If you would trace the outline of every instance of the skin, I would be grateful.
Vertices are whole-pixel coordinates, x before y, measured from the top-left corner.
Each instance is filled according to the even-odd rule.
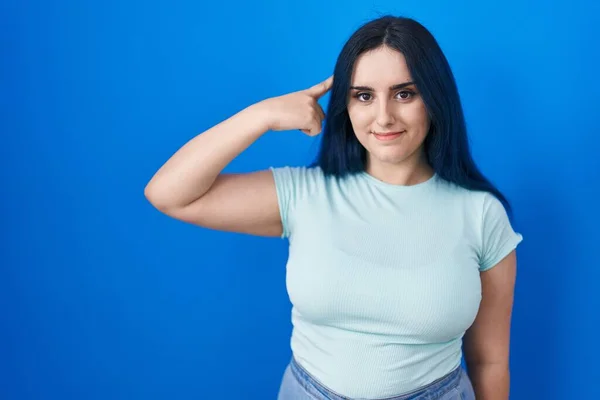
[[[246,108],[188,141],[160,167],[145,187],[144,194],[147,200],[161,212],[176,219],[210,229],[262,236],[279,237],[283,230],[272,171],[266,170],[240,174],[222,173],[223,169],[235,158],[268,131],[300,130],[309,136],[320,134],[324,113],[317,100],[330,90],[333,80],[331,76],[326,80],[306,89],[261,101]]]
[[[360,55],[355,64],[348,102],[348,112],[354,132],[358,140],[368,150],[366,171],[378,179],[389,183],[401,185],[413,185],[429,179],[433,174],[433,169],[427,164],[423,149],[423,144],[429,130],[430,122],[426,107],[412,79],[403,54],[397,51],[383,46]],[[377,133],[404,132],[399,136],[390,140],[383,140],[376,135]]]
[[[283,230],[272,173],[268,170],[242,174],[226,174],[221,172],[231,161],[268,131],[299,130],[309,135],[319,135],[324,114],[317,102],[331,87],[332,77],[307,89],[261,101],[250,106],[188,141],[158,170],[146,186],[144,193],[149,202],[165,214],[177,219],[211,229],[263,236],[280,236]],[[385,182],[400,185],[414,185],[429,179],[433,173],[424,156],[423,145],[430,124],[425,106],[411,78],[403,54],[386,47],[381,47],[360,56],[354,68],[348,102],[348,111],[356,137],[368,151],[366,172]],[[469,373],[478,400],[507,400],[509,392],[509,348],[510,326],[516,271],[516,256],[514,251],[495,267],[481,274],[482,290],[482,302],[476,319],[463,338],[464,349]],[[375,133],[402,132],[399,137],[388,140],[379,140]]]

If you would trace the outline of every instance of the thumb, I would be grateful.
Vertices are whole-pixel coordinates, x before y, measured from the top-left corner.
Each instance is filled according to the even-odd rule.
[[[330,76],[330,77],[306,90],[307,93],[312,96],[316,98],[319,98],[328,92],[331,88],[333,81],[333,76]]]

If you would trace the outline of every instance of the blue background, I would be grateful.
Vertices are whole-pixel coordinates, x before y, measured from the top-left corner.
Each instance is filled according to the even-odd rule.
[[[600,398],[598,358],[599,301],[597,283],[600,277],[598,257],[599,191],[598,129],[600,6],[594,1],[477,2],[449,1],[319,1],[285,2],[29,1],[7,0],[0,4],[2,60],[0,77],[2,220],[0,295],[0,399],[275,399],[283,370],[289,360],[290,306],[285,287],[286,240],[211,231],[176,221],[156,211],[145,199],[143,189],[156,170],[187,140],[253,102],[310,86],[329,76],[342,45],[360,24],[387,12],[417,18],[434,33],[452,65],[463,101],[475,158],[482,169],[509,197],[515,208],[515,228],[526,238],[519,248],[519,267],[512,331],[512,399]],[[313,159],[319,139],[296,132],[270,132],[228,166],[227,171],[249,171],[273,166],[306,164]]]

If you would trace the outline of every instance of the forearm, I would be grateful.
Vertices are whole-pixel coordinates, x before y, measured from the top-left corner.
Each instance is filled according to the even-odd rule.
[[[267,131],[268,127],[255,104],[243,110],[224,121],[193,138],[177,151],[155,174],[147,185],[145,193],[150,202],[159,208],[183,207],[198,199],[208,191],[224,168],[236,157]]]
[[[510,388],[510,373],[508,365],[504,364],[475,364],[467,366],[468,374],[473,386],[477,400],[508,400]]]

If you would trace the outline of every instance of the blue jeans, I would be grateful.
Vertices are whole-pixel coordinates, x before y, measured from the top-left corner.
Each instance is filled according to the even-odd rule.
[[[352,400],[339,395],[333,392],[318,381],[313,377],[293,358],[285,370],[279,391],[278,400]],[[475,400],[474,392],[469,378],[465,370],[460,366],[445,376],[425,386],[406,394],[379,400]]]

